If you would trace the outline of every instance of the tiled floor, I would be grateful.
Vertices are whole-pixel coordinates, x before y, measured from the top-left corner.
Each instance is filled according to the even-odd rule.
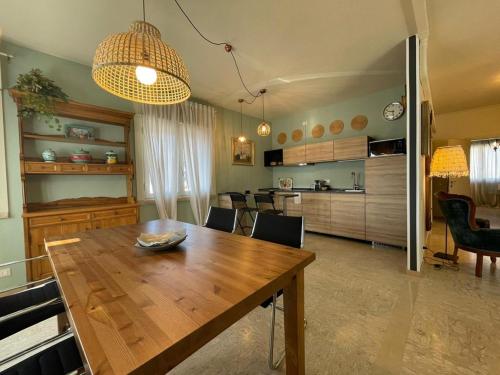
[[[304,248],[317,252],[317,260],[306,269],[305,282],[307,327],[306,332],[306,374],[500,374],[500,273],[485,260],[483,279],[474,277],[475,256],[460,252],[460,270],[445,268],[437,269],[425,263],[420,276],[408,275],[405,270],[406,254],[404,250],[392,248],[372,248],[366,243],[307,233]],[[284,368],[274,372],[267,368],[269,310],[257,308],[173,370],[171,374],[284,374]],[[430,244],[433,251],[442,249],[444,225],[436,222]],[[283,336],[279,334],[277,348],[283,348]],[[0,345],[0,358],[7,346]],[[283,333],[281,320],[277,331]],[[493,219],[492,224],[499,226]]]

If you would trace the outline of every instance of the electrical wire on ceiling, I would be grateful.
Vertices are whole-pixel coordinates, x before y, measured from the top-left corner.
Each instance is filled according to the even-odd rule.
[[[236,57],[233,52],[233,47],[230,43],[226,42],[217,42],[213,41],[208,38],[199,30],[179,3],[178,0],[174,0],[179,9],[197,33],[207,42],[215,46],[224,46],[225,51],[230,54],[234,63],[237,73],[242,85],[246,91],[252,98],[250,101],[246,100],[243,101],[248,104],[253,104],[257,98],[263,94],[261,89],[256,95],[250,91],[245,83],[240,70]]]

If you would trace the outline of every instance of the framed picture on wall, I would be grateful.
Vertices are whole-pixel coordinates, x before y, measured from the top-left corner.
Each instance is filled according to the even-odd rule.
[[[235,165],[255,166],[255,143],[250,140],[245,140],[244,142],[240,142],[237,138],[231,138],[232,146],[232,164]]]

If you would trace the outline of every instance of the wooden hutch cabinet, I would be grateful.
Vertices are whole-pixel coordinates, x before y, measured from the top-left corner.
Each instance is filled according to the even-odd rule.
[[[114,141],[102,139],[89,139],[67,138],[63,135],[42,134],[26,131],[25,121],[22,117],[18,118],[20,150],[20,164],[23,199],[23,220],[26,258],[30,258],[45,254],[44,240],[49,237],[80,232],[93,229],[105,228],[138,223],[139,209],[133,194],[132,187],[134,170],[131,158],[129,136],[133,118],[133,113],[70,101],[66,103],[57,101],[55,107],[57,116],[98,123],[102,126],[114,126],[121,127],[123,131],[123,141]],[[48,202],[31,202],[27,196],[30,175],[125,175],[126,181],[127,197],[84,197],[64,199]],[[54,162],[45,162],[40,158],[27,157],[25,153],[25,140],[33,140],[107,146],[124,149],[125,159],[116,164],[106,164],[104,160],[96,160],[83,164],[72,163],[67,156],[59,158]],[[32,262],[27,267],[27,276],[29,280],[38,280],[52,275],[50,263],[46,259]],[[22,104],[22,93],[11,89],[10,93],[19,110]]]

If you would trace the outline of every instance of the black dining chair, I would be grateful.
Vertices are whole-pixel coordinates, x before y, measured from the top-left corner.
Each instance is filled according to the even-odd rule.
[[[0,291],[0,341],[25,329],[52,317],[65,314],[64,304],[54,277],[50,277],[45,279],[33,281],[24,284]],[[74,342],[73,334],[69,327],[62,327],[59,334],[0,360],[0,366],[6,368],[0,375],[47,374],[62,375],[77,370],[83,366],[79,353]],[[0,264],[0,268],[10,266],[15,264],[35,261],[47,258],[46,254],[42,256]],[[20,362],[14,363],[22,357],[26,358]],[[73,350],[73,355],[65,354]],[[73,345],[67,344],[72,340]],[[60,358],[56,358],[58,354]]]
[[[218,207],[214,207],[210,206],[206,221],[204,225],[205,227],[222,231],[232,233],[236,230],[238,210],[234,209],[230,209]]]
[[[254,199],[259,213],[278,215],[282,215],[283,214],[283,210],[276,209],[273,196],[270,194],[254,194]]]
[[[253,226],[254,220],[253,216],[252,213],[257,211],[257,208],[249,207],[247,203],[246,195],[238,192],[227,192],[230,196],[232,204],[232,208],[238,210],[237,222],[243,234],[246,235],[245,229],[252,229],[252,226],[244,225],[245,216],[246,214],[249,218]]]
[[[250,237],[292,247],[299,249],[303,247],[304,233],[304,222],[303,217],[294,217],[260,213],[257,214],[251,236]],[[271,369],[277,369],[280,365],[285,357],[284,351],[276,362],[274,360],[274,346],[275,320],[276,310],[284,311],[283,307],[277,305],[277,300],[279,296],[283,294],[283,290],[279,290],[261,304],[262,308],[272,307],[269,346],[269,351],[268,364]],[[306,319],[304,323],[306,326]]]

